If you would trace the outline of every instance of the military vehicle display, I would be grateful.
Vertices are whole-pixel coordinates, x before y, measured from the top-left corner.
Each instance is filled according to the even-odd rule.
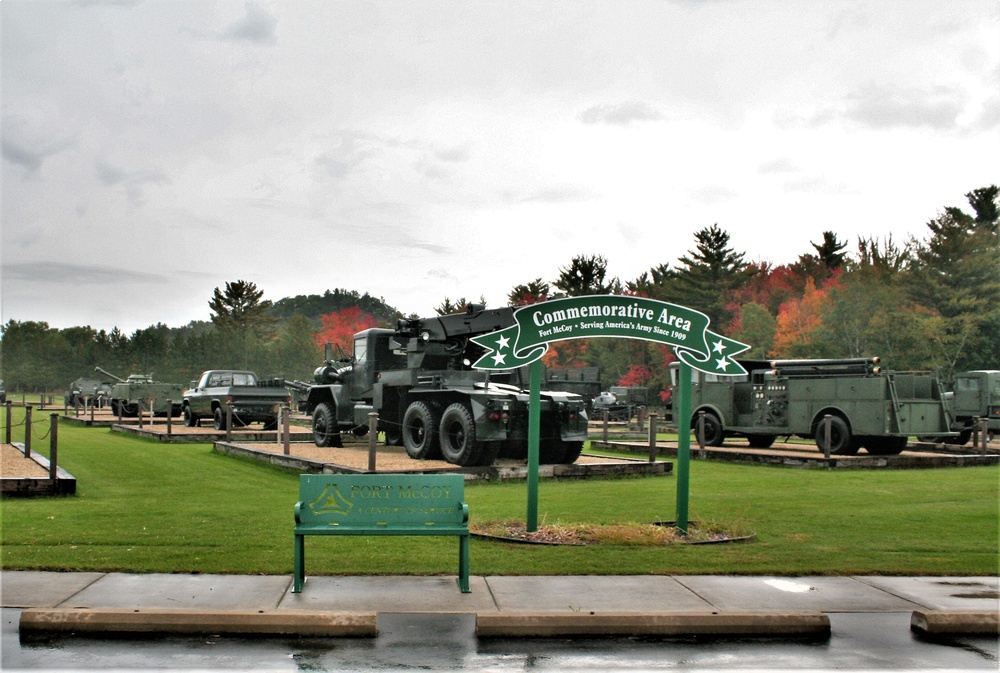
[[[198,381],[191,381],[191,388],[183,393],[182,409],[185,425],[189,427],[199,426],[201,418],[211,418],[216,430],[227,430],[227,411],[232,411],[232,422],[235,427],[242,427],[255,422],[263,423],[263,430],[276,430],[280,407],[291,403],[291,396],[282,379],[271,379],[261,380],[253,371],[237,370],[211,370],[203,372]]]
[[[607,391],[602,392],[592,400],[591,408],[594,417],[599,419],[603,417],[604,410],[608,412],[608,420],[614,422],[627,422],[637,415],[639,408],[646,405],[648,400],[648,389],[644,387],[613,386]]]
[[[472,304],[465,313],[398,321],[395,329],[370,328],[354,335],[354,354],[335,360],[331,357],[314,372],[315,383],[310,387],[305,408],[311,414],[314,440],[318,446],[339,446],[341,432],[367,433],[369,412],[378,412],[378,427],[390,445],[402,444],[413,459],[441,458],[459,466],[490,466],[498,457],[523,458],[527,456],[529,392],[523,387],[524,370],[493,372],[470,368],[484,351],[469,338],[514,325],[513,308],[488,309]],[[573,463],[578,458],[587,437],[586,401],[578,395],[561,391],[541,391],[540,463]]]
[[[110,377],[116,381],[111,387],[109,398],[112,411],[118,417],[137,417],[140,411],[158,416],[179,416],[181,412],[181,401],[183,394],[183,385],[177,384],[155,382],[151,374],[132,374],[126,380],[98,367],[94,370]]]
[[[945,394],[945,400],[952,417],[951,430],[958,433],[957,437],[938,437],[930,435],[919,437],[926,441],[941,441],[952,444],[963,445],[969,442],[974,428],[982,419],[986,419],[988,433],[995,435],[1000,433],[1000,370],[975,370],[956,374],[953,390]]]
[[[111,383],[87,377],[80,377],[71,383],[65,393],[65,401],[67,406],[87,406],[104,407],[108,402],[112,388]]]
[[[5,404],[7,400],[6,399],[6,390],[4,382],[1,378],[0,380],[0,404]]]
[[[749,376],[724,377],[693,371],[691,400],[692,428],[696,432],[700,412],[704,412],[704,442],[710,446],[721,446],[726,436],[745,436],[752,447],[767,448],[780,436],[812,437],[822,450],[826,439],[825,416],[830,415],[830,454],[854,455],[863,447],[873,455],[899,454],[906,446],[908,437],[917,435],[958,436],[951,431],[952,419],[937,377],[929,373],[907,372],[883,372],[878,366],[878,358],[864,359],[741,361]],[[676,382],[679,365],[670,364],[672,381]],[[678,401],[675,394],[673,402],[674,419],[678,417]]]

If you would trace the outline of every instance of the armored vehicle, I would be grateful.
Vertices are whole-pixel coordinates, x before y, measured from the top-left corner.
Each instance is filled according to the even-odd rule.
[[[172,418],[181,414],[181,402],[183,394],[183,385],[177,384],[155,382],[151,374],[132,374],[125,380],[99,367],[94,370],[116,380],[109,393],[110,404],[114,415],[124,417],[136,417],[140,411],[158,416],[165,416],[169,413]]]
[[[460,467],[490,465],[498,457],[523,458],[527,456],[529,392],[522,386],[523,370],[492,372],[470,368],[484,351],[469,338],[514,325],[513,308],[490,309],[472,304],[465,313],[428,318],[399,320],[395,329],[372,328],[355,334],[353,355],[328,360],[316,370],[306,401],[306,411],[311,414],[314,440],[318,446],[340,446],[340,432],[367,432],[369,412],[378,412],[378,430],[385,432],[387,444],[402,445],[413,459],[441,458]],[[573,463],[579,456],[587,436],[586,402],[579,395],[558,391],[541,392],[540,462],[549,463]]]
[[[112,387],[110,383],[87,377],[80,377],[72,382],[66,390],[65,399],[67,406],[86,406],[102,407],[109,401]]]
[[[752,447],[767,448],[780,436],[812,437],[822,449],[826,441],[825,416],[830,415],[830,454],[854,455],[863,447],[871,454],[898,454],[905,448],[910,435],[956,436],[951,430],[951,418],[938,377],[926,372],[883,372],[878,366],[878,358],[860,359],[740,361],[750,376],[722,377],[695,371],[691,392],[692,428],[696,428],[700,414],[704,412],[704,442],[710,446],[721,446],[726,436],[745,436]],[[675,383],[679,369],[676,363],[671,365],[671,378]],[[674,419],[678,417],[678,400],[674,395]]]

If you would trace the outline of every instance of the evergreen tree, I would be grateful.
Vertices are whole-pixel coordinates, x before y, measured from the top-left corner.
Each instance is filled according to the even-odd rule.
[[[620,285],[617,279],[606,280],[607,270],[607,259],[600,255],[576,255],[568,266],[559,268],[559,276],[552,284],[569,296],[577,296],[614,293],[620,291]]]

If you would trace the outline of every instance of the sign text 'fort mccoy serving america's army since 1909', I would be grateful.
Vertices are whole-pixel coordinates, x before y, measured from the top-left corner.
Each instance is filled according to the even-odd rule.
[[[686,307],[650,299],[613,295],[592,295],[552,300],[519,308],[514,313],[515,325],[484,335],[473,337],[473,341],[488,350],[473,366],[482,369],[513,369],[537,360],[546,352],[549,342],[579,338],[612,337],[637,339],[672,345],[678,358],[698,370],[723,375],[745,375],[744,369],[732,357],[749,349],[749,345],[727,338],[708,329],[710,319],[705,314]]]

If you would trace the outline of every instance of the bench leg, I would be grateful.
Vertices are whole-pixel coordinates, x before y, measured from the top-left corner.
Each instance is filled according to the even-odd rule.
[[[459,543],[459,573],[458,582],[461,592],[466,593],[471,593],[469,579],[470,566],[469,553],[469,535],[461,535]]]
[[[295,535],[294,555],[293,587],[292,592],[297,593],[301,592],[305,581],[304,570],[304,535]]]

